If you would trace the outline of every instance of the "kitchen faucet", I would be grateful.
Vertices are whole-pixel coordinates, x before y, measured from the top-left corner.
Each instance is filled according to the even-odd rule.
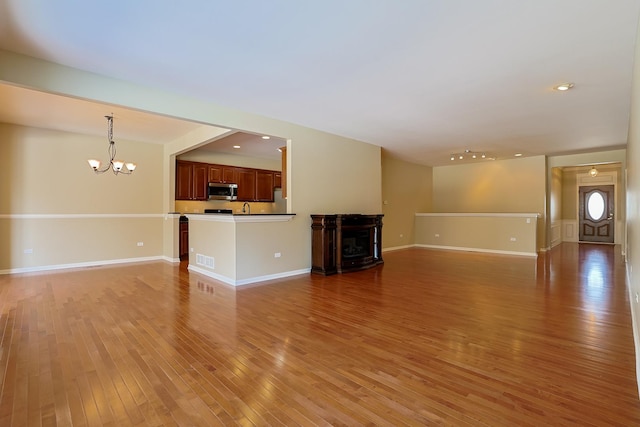
[[[242,213],[247,213],[247,210],[246,212],[245,208],[248,208],[248,214],[250,215],[251,213],[251,208],[249,203],[248,202],[244,202],[242,209]]]

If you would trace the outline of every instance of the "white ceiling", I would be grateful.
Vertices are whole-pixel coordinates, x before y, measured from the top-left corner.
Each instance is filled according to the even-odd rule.
[[[533,155],[605,150],[626,145],[634,48],[640,8],[640,0],[406,0],[242,1],[138,2],[114,0],[107,3],[66,0],[0,0],[0,48],[144,85],[149,85],[197,97],[222,105],[315,128],[378,145],[403,159],[429,165],[449,164],[450,153],[466,150],[484,151],[498,158],[510,158],[517,152]],[[159,117],[149,118],[137,111],[131,124],[119,123],[118,114],[127,114],[112,107],[95,112],[94,123],[79,121],[74,101],[52,97],[36,115],[28,99],[11,99],[11,105],[0,108],[0,121],[44,127],[67,126],[90,134],[89,126],[105,132],[104,114],[115,111],[115,129],[141,125],[141,134],[134,139],[164,142],[163,137],[187,131],[193,125]],[[551,88],[562,82],[575,82],[575,88],[563,94]]]

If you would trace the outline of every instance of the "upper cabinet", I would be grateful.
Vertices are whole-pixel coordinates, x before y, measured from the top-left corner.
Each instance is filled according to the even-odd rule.
[[[208,200],[208,164],[184,161],[177,160],[176,165],[176,200]]]
[[[237,179],[236,183],[238,184],[238,201],[256,201],[256,170],[247,168],[236,168],[235,175],[236,179]],[[273,194],[271,198],[273,201]]]
[[[224,183],[236,183],[236,179],[235,174],[236,167],[221,165],[209,165],[209,182]]]
[[[274,187],[275,189],[274,171],[260,170],[256,170],[256,191],[255,200],[257,201],[270,202],[274,201]]]
[[[274,171],[204,163],[176,160],[176,200],[208,200],[208,182],[225,183],[234,183],[238,185],[238,201],[274,202],[274,188],[281,186],[280,171]]]

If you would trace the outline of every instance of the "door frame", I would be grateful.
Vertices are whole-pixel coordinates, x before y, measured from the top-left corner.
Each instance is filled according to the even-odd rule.
[[[614,189],[614,244],[620,244],[621,242],[620,237],[621,225],[619,221],[619,212],[618,175],[617,171],[604,171],[598,173],[597,177],[593,177],[588,173],[580,173],[576,174],[576,188],[575,190],[578,195],[576,202],[576,225],[579,226],[580,199],[579,195],[580,187],[588,186],[613,185]]]

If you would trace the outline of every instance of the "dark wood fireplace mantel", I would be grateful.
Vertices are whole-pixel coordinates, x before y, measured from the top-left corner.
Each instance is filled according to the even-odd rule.
[[[312,273],[327,275],[370,268],[383,263],[382,254],[382,214],[371,215],[355,214],[343,214],[321,215],[312,215]]]

